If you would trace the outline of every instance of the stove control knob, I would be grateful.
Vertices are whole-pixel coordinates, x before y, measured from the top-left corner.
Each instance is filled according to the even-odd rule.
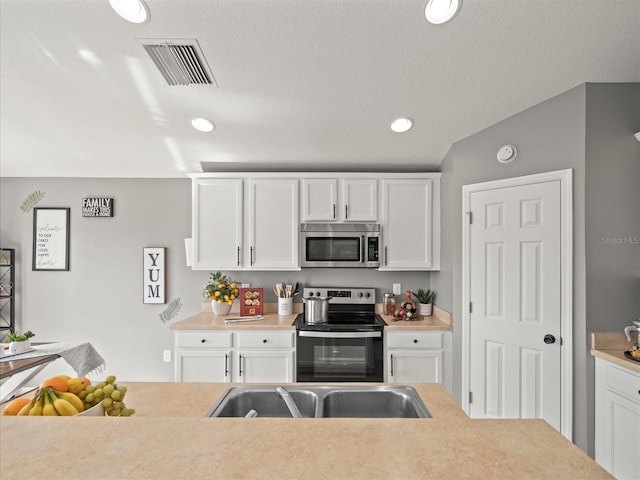
[[[316,294],[317,297],[320,297],[321,295],[319,291],[317,291]]]
[[[309,297],[313,297],[314,296],[314,292],[310,292],[308,293]]]
[[[371,295],[368,291],[365,296],[367,297],[365,298],[370,298]]]
[[[358,295],[359,298],[362,298],[363,297],[363,293],[361,292],[359,292]]]

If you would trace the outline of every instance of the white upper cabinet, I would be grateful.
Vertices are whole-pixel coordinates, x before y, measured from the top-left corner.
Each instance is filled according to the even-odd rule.
[[[338,179],[328,179],[302,179],[302,222],[331,222],[337,220],[338,185]]]
[[[193,246],[194,252],[193,270],[299,270],[298,238],[299,234],[299,202],[298,179],[250,179],[208,178],[193,179]]]
[[[299,228],[299,203],[298,180],[294,179],[250,179],[248,213],[249,253],[248,264],[250,269],[265,270],[295,270],[300,268],[298,248]]]
[[[202,178],[194,180],[192,188],[193,202],[192,214],[193,236],[193,269],[225,270],[236,269],[242,266],[243,220],[243,179]]]
[[[440,240],[440,174],[426,174],[429,178],[398,178],[382,180],[382,192],[381,197],[383,250],[380,270],[439,270]]]
[[[344,179],[324,178],[308,178],[302,180],[302,222],[338,222],[342,221],[353,222],[376,222],[378,218],[378,203],[377,180],[370,178],[361,179],[351,178]]]
[[[349,221],[376,222],[378,219],[377,207],[378,203],[377,184],[377,180],[373,179],[346,179],[341,181],[342,187],[341,189],[343,205],[343,221]]]

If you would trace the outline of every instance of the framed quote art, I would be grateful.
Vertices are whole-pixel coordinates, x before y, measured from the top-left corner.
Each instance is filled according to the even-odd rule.
[[[36,207],[33,211],[33,242],[32,271],[69,271],[70,212],[70,208]]]

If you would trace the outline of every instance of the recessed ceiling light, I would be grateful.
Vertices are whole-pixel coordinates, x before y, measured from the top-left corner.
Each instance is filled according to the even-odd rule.
[[[200,117],[196,117],[191,122],[192,126],[197,130],[203,132],[210,132],[214,130],[214,124],[210,120]]]
[[[459,0],[428,0],[425,10],[425,16],[428,21],[433,24],[441,24],[451,20],[458,10],[459,8]]]
[[[411,129],[413,125],[413,121],[410,118],[402,117],[398,118],[391,123],[391,130],[396,133],[402,133],[406,132]]]
[[[149,11],[143,0],[108,0],[111,6],[121,17],[130,22],[140,24],[148,20],[149,16]]]

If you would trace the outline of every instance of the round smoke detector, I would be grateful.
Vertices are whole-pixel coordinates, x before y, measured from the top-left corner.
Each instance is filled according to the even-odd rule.
[[[498,161],[503,164],[507,164],[513,162],[517,156],[517,148],[513,145],[505,145],[498,150],[497,157]]]

